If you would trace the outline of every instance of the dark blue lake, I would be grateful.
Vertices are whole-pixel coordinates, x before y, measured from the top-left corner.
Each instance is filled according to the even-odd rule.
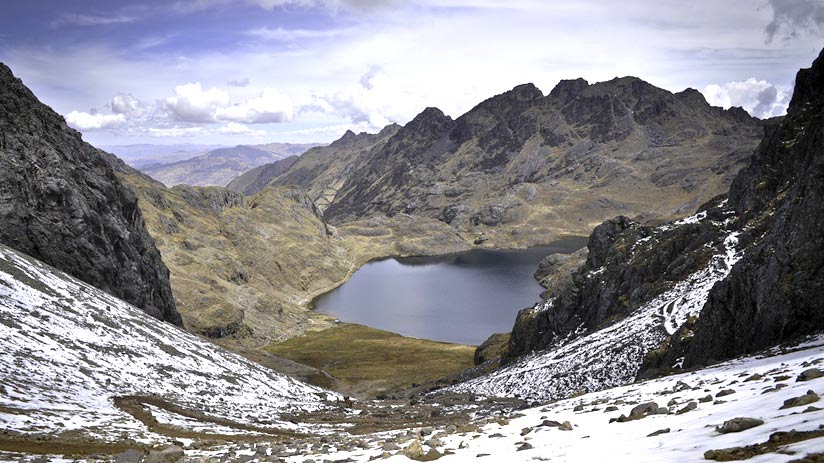
[[[370,262],[355,272],[351,279],[339,287],[317,298],[314,303],[316,311],[334,316],[343,321],[361,324],[413,337],[456,343],[477,345],[493,333],[511,331],[517,311],[536,303],[542,290],[533,277],[538,264],[545,256],[554,253],[570,253],[586,245],[586,237],[569,237],[544,246],[520,250],[475,250],[442,256],[398,258]]]

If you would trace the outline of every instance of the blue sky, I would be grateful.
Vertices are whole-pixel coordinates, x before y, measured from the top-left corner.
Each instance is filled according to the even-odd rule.
[[[723,106],[739,105],[761,118],[784,113],[797,68],[808,66],[824,44],[824,0],[639,0],[619,2],[606,0],[551,1],[527,0],[185,0],[175,1],[5,0],[0,18],[0,58],[45,102],[59,112],[92,143],[103,145],[143,143],[200,143],[329,142],[348,129],[373,132],[392,122],[405,123],[427,106],[436,106],[455,118],[484,99],[530,81],[547,93],[560,79],[582,77],[594,82],[631,74],[674,92],[691,86],[703,92],[711,103]]]

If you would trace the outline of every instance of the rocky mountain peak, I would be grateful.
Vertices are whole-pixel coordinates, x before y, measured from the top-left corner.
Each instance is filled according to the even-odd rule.
[[[525,83],[515,87],[510,91],[503,94],[507,95],[520,101],[533,101],[541,99],[545,96],[543,94],[533,83]]]
[[[4,65],[0,64],[0,242],[28,254],[134,305],[155,317],[177,324],[181,323],[169,283],[169,273],[146,227],[134,193],[120,182],[103,153],[83,141],[80,134],[67,126],[64,118],[39,101],[27,87]]]
[[[444,114],[440,109],[433,107],[427,107],[397,133],[400,134],[425,134],[430,133],[435,134],[439,134],[443,133],[445,129],[451,127],[454,123],[451,117]]]
[[[824,103],[824,50],[823,50],[810,68],[801,70],[797,73],[793,95],[787,113],[794,116],[806,110],[805,106],[810,106],[809,111],[814,111],[820,108]]]
[[[582,91],[590,85],[584,78],[576,78],[578,79],[565,80],[561,80],[552,90],[549,95],[551,97],[560,100],[562,104],[565,104],[576,96]]]
[[[709,106],[709,104],[706,100],[703,94],[697,90],[693,88],[687,88],[680,92],[675,93],[675,97],[683,101],[692,106]]]

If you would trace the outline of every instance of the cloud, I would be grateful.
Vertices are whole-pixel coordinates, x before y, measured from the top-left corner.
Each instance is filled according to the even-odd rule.
[[[104,114],[73,111],[66,116],[67,123],[78,130],[95,130],[119,126],[127,121],[123,114],[105,115]]]
[[[265,88],[260,96],[229,106],[218,108],[214,111],[214,119],[222,121],[229,121],[249,123],[253,124],[260,123],[278,123],[292,120],[294,115],[291,100],[286,96],[271,88]]]
[[[362,75],[360,79],[360,83],[365,89],[370,90],[374,87],[372,81],[381,70],[380,66],[372,65],[366,73]]]
[[[174,127],[170,128],[148,128],[147,132],[150,136],[159,138],[174,137],[190,137],[199,135],[204,131],[203,127]]]
[[[801,33],[810,33],[819,36],[824,30],[824,4],[819,0],[768,0],[773,12],[772,20],[766,27],[767,43],[771,43],[778,35],[787,40],[794,39]]]
[[[259,137],[266,136],[267,132],[264,130],[258,130],[252,129],[242,124],[234,122],[230,122],[216,130],[219,134],[234,135],[242,135]]]
[[[301,40],[325,38],[330,38],[339,36],[353,31],[353,29],[287,29],[279,27],[276,28],[263,27],[247,30],[244,34],[265,40],[278,41],[286,41],[291,42]]]
[[[214,122],[215,118],[214,114],[217,109],[229,104],[229,94],[224,90],[214,87],[204,91],[199,81],[198,82],[175,86],[175,96],[168,97],[165,101],[167,107],[172,113],[177,120],[187,122]]]
[[[250,80],[247,76],[243,78],[238,80],[228,80],[227,84],[234,87],[245,87],[249,86],[250,82]]]
[[[367,11],[390,5],[401,4],[400,0],[244,0],[247,5],[258,7],[267,10],[272,10],[276,8],[291,7],[311,8],[315,7],[319,7],[335,11],[343,9],[362,11]],[[173,3],[173,8],[178,11],[184,13],[190,13],[220,7],[224,7],[231,4],[236,0],[181,0]]]
[[[142,106],[140,101],[130,94],[120,94],[113,97],[111,102],[112,112],[116,114],[126,114],[124,115],[133,114],[139,112]]]
[[[66,26],[79,26],[84,27],[102,25],[107,25],[129,23],[137,21],[139,19],[137,16],[123,15],[108,16],[70,13],[66,13],[58,19],[52,22],[53,27]]]
[[[712,84],[706,86],[703,93],[708,102],[713,105],[725,107],[738,106],[742,107],[752,115],[761,118],[773,117],[785,114],[791,97],[790,89],[772,85],[766,81],[750,78],[744,81],[728,82],[722,85]]]

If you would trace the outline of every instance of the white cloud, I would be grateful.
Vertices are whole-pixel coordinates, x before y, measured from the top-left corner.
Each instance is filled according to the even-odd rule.
[[[744,81],[728,82],[722,85],[712,84],[706,86],[703,93],[708,102],[713,105],[728,108],[732,106],[740,106],[752,115],[761,118],[767,118],[785,114],[791,97],[791,89],[772,85],[766,81],[750,78]]]
[[[126,119],[123,114],[105,115],[104,114],[73,111],[66,116],[67,123],[78,130],[94,130],[115,127],[125,123]]]
[[[204,127],[186,127],[182,128],[176,127],[170,128],[149,128],[147,131],[150,136],[159,138],[176,137],[189,137],[199,135],[204,132]]]
[[[178,120],[188,122],[212,122],[215,120],[214,113],[219,108],[228,105],[229,101],[229,94],[224,90],[214,87],[204,91],[199,82],[176,86],[175,89],[175,96],[166,98],[166,104],[168,108]]]
[[[69,13],[52,22],[52,25],[56,27],[67,25],[76,26],[91,26],[130,23],[139,20],[138,16],[121,15],[109,16],[82,14]]]
[[[138,112],[140,109],[141,105],[140,101],[130,94],[118,94],[112,98],[111,105],[113,114],[132,114]]]
[[[286,96],[271,88],[265,88],[259,96],[230,106],[218,108],[214,111],[214,119],[222,121],[229,121],[249,123],[253,124],[260,123],[278,123],[288,121],[293,119],[293,110],[291,100]]]
[[[246,35],[256,37],[264,40],[281,41],[295,41],[307,39],[332,38],[354,31],[351,29],[287,29],[280,27],[274,28],[262,27],[247,31]]]
[[[258,130],[252,129],[242,124],[234,122],[229,122],[224,126],[219,128],[217,132],[221,134],[234,135],[241,135],[259,137],[266,136],[267,132],[264,130]]]

